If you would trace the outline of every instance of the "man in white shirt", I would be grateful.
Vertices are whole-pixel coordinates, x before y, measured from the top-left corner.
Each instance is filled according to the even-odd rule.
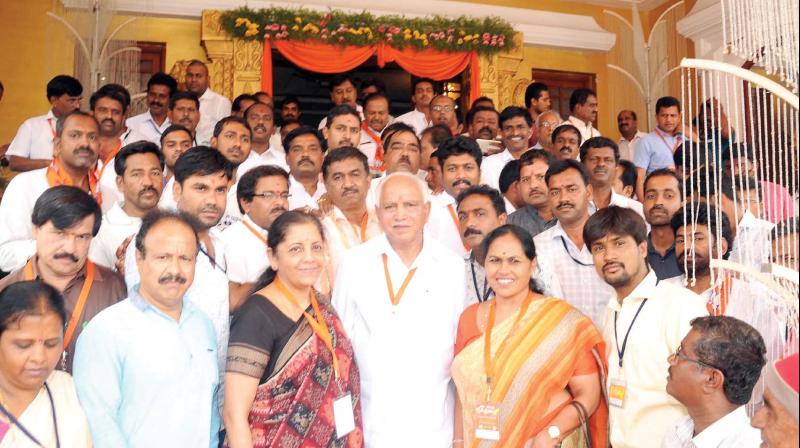
[[[211,124],[210,129],[202,129],[197,125],[201,122],[200,103],[196,95],[189,92],[177,92],[170,98],[169,109],[169,120],[174,124],[179,124],[190,130],[192,134],[192,146],[207,145],[210,140],[214,124]]]
[[[584,241],[583,232],[589,216],[589,203],[592,196],[592,189],[586,169],[579,161],[569,159],[552,162],[545,175],[551,210],[557,221],[555,225],[534,237],[540,274],[540,278],[556,296],[561,298],[593,320],[594,324],[599,326],[612,290],[596,272],[590,248]]]
[[[492,107],[482,106],[478,106],[469,110],[465,119],[467,126],[467,132],[469,136],[474,139],[497,140],[500,133],[500,115],[498,111]],[[503,148],[498,143],[497,152]]]
[[[638,130],[638,119],[636,113],[631,110],[621,110],[617,116],[618,128],[621,136],[618,144],[621,160],[633,161],[635,145],[637,144],[638,140],[647,135],[646,133]]]
[[[272,165],[261,165],[250,170],[241,177],[237,185],[236,193],[239,209],[243,216],[241,220],[233,224],[223,231],[221,235],[224,245],[228,281],[238,284],[255,284],[268,267],[267,248],[268,229],[274,220],[288,209],[289,190],[288,175],[282,168]]]
[[[66,185],[78,187],[92,195],[98,203],[102,202],[102,197],[99,193],[97,179],[94,172],[97,162],[97,144],[98,124],[95,118],[89,114],[76,109],[57,122],[52,163],[47,167],[19,174],[10,180],[0,203],[0,270],[10,272],[22,266],[35,251],[35,246],[32,234],[31,216],[36,200],[48,188],[59,185]]]
[[[661,442],[671,423],[686,416],[686,409],[666,392],[668,357],[674,353],[689,330],[692,318],[706,315],[703,299],[690,291],[668,282],[659,281],[646,262],[647,248],[645,223],[638,214],[627,208],[612,206],[600,210],[591,217],[584,227],[583,238],[590,249],[597,274],[609,285],[613,287],[601,326],[607,349],[608,375],[605,385],[609,404],[610,444],[616,448],[636,448],[656,446]]]
[[[371,173],[380,173],[383,169],[384,149],[382,143],[381,136],[385,129],[391,122],[391,117],[389,113],[390,105],[390,100],[385,93],[378,92],[368,95],[364,101],[364,114],[365,118],[361,124],[362,132],[360,144],[357,148],[363,152],[368,158]]]
[[[330,97],[333,107],[347,105],[355,109],[359,115],[359,119],[363,119],[363,110],[361,106],[357,104],[357,100],[358,92],[355,83],[351,77],[347,75],[336,75],[331,81],[329,85],[330,93]],[[326,116],[319,122],[318,129],[322,130],[327,124],[328,117]]]
[[[589,206],[590,215],[599,209],[614,205],[631,209],[635,211],[644,219],[642,203],[616,193],[612,187],[616,173],[616,167],[620,160],[620,155],[617,145],[611,140],[605,137],[593,137],[583,143],[580,150],[580,158],[590,175],[590,183],[592,187],[592,199]]]
[[[578,129],[581,135],[581,140],[584,141],[593,137],[600,136],[600,133],[593,125],[597,118],[598,103],[596,94],[593,90],[586,88],[579,88],[574,90],[570,97],[569,106],[571,114],[563,124],[570,124]]]
[[[643,183],[646,175],[656,170],[665,168],[675,169],[674,154],[684,139],[680,131],[681,124],[680,120],[681,106],[680,101],[676,98],[667,96],[658,99],[656,105],[656,113],[657,127],[651,132],[640,139],[635,146],[633,161],[637,168],[638,183],[637,188],[637,197],[643,197]]]
[[[422,232],[430,210],[429,197],[424,181],[410,173],[398,172],[384,178],[378,190],[378,217],[385,234],[347,251],[339,269],[332,301],[352,342],[361,377],[361,398],[365,448],[397,448],[401,447],[446,448],[452,445],[454,408],[450,369],[458,321],[465,304],[463,260]]]
[[[556,153],[552,136],[554,130],[564,121],[556,110],[549,110],[540,114],[539,114],[534,122],[534,128],[532,133],[536,136],[537,143],[531,148],[544,150],[552,154]]]
[[[584,140],[581,135],[579,129],[568,123],[562,124],[555,128],[552,133],[552,138],[553,144],[551,148],[551,153],[556,160],[579,160],[580,146]]]
[[[539,116],[551,110],[551,99],[548,87],[546,84],[539,82],[533,82],[527,86],[525,93],[525,103],[532,121],[538,123]],[[541,141],[540,136],[533,134],[529,141],[529,145],[536,145]],[[558,123],[561,122],[560,116]]]
[[[549,152],[542,150],[530,150],[525,152],[519,160],[519,179],[517,187],[519,194],[525,205],[508,215],[508,224],[514,224],[528,231],[532,238],[536,236],[543,231],[555,225],[555,219],[551,209],[546,180],[546,173],[550,165],[554,160]]]
[[[179,124],[172,124],[163,131],[160,140],[160,146],[165,158],[165,163],[164,176],[165,182],[169,181],[173,176],[174,166],[179,156],[190,149],[193,145],[193,139],[192,132],[187,128]]]
[[[218,230],[221,231],[242,218],[236,192],[239,167],[247,160],[250,154],[251,129],[243,118],[228,116],[218,121],[214,128],[214,133],[211,139],[211,146],[221,153],[231,165],[233,172],[233,177],[230,185],[225,212],[218,224]]]
[[[259,102],[246,109],[243,116],[252,131],[251,150],[247,159],[242,163],[237,173],[239,179],[248,171],[254,167],[264,165],[275,165],[287,171],[290,169],[286,163],[285,153],[280,152],[271,145],[271,136],[274,135],[274,113],[272,109],[269,105]]]
[[[140,141],[124,146],[115,157],[113,169],[116,175],[116,182],[124,200],[116,203],[104,214],[102,225],[98,234],[92,241],[89,253],[89,257],[93,262],[114,270],[118,256],[117,252],[125,240],[133,236],[139,229],[142,217],[157,206],[164,186],[163,177],[164,157],[156,144],[148,141]]]
[[[138,115],[131,117],[126,120],[126,126],[131,129],[142,135],[148,140],[156,144],[160,144],[160,138],[163,133],[172,123],[169,119],[168,115],[170,98],[177,90],[177,83],[174,78],[164,72],[159,72],[152,75],[148,81],[147,86],[147,99],[148,111]]]
[[[499,153],[486,157],[481,164],[481,182],[499,190],[499,179],[501,171],[507,162],[521,157],[524,152],[528,150],[528,144],[532,131],[531,127],[532,123],[528,111],[522,108],[514,106],[509,106],[503,110],[500,116],[500,127],[502,140],[505,150]]]
[[[202,62],[198,60],[193,60],[187,67],[185,76],[185,80],[187,91],[192,93],[198,97],[200,104],[199,109],[202,119],[201,123],[202,127],[213,128],[216,123],[223,118],[231,115],[231,103],[229,99],[222,95],[213,91],[209,87],[210,78],[207,66]]]
[[[348,104],[334,106],[329,112],[326,118],[325,125],[322,129],[322,134],[325,140],[327,150],[331,150],[343,147],[354,147],[359,148],[364,139],[362,137],[362,120],[358,111]]]
[[[388,175],[396,172],[407,172],[418,176],[420,171],[421,149],[420,141],[413,128],[403,123],[395,122],[387,128],[382,136],[384,149],[384,163],[385,171],[384,175]],[[372,180],[370,186],[370,190],[367,197],[367,206],[371,208],[376,207],[377,201],[377,190],[382,178],[379,177]]]
[[[416,78],[412,83],[412,92],[411,101],[414,106],[414,110],[401,115],[396,118],[395,122],[405,123],[413,128],[418,136],[421,136],[422,131],[426,128],[432,125],[429,106],[435,94],[434,85],[434,80],[427,78]]]
[[[48,81],[46,95],[51,108],[46,115],[29,118],[19,128],[6,153],[10,170],[21,172],[47,167],[53,157],[54,140],[56,136],[57,121],[62,119],[71,112],[80,108],[82,97],[83,87],[77,79],[66,75],[59,75]]]
[[[289,169],[289,210],[303,208],[314,210],[319,208],[318,202],[326,191],[324,183],[321,178],[321,168],[325,151],[321,137],[318,131],[308,126],[302,126],[288,133],[285,139],[286,159]]]
[[[661,448],[682,448],[688,446],[726,448],[755,448],[761,446],[761,433],[752,427],[744,405],[750,400],[754,387],[759,380],[761,371],[766,363],[764,341],[757,331],[746,323],[731,317],[707,316],[693,319],[691,323],[692,328],[669,359],[670,364],[666,391],[685,406],[689,415],[668,428]]]

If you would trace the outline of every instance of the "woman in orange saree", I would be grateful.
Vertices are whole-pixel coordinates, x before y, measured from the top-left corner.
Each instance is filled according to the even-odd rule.
[[[529,447],[581,446],[608,447],[608,412],[602,389],[605,367],[603,338],[590,319],[562,300],[543,296],[535,291],[529,279],[536,268],[534,243],[527,232],[515,225],[504,225],[491,232],[483,242],[487,279],[495,294],[495,299],[467,307],[460,319],[452,371],[458,395],[453,446],[518,448]]]

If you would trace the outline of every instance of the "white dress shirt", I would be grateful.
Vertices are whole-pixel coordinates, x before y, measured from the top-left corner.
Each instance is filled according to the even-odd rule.
[[[309,207],[312,209],[319,209],[318,201],[326,191],[324,183],[321,179],[318,182],[316,190],[313,196],[308,193],[305,189],[304,186],[291,175],[289,177],[289,210],[292,210],[305,207]]]
[[[401,115],[396,118],[394,122],[399,122],[404,123],[412,127],[416,132],[418,137],[420,137],[422,133],[426,128],[431,126],[433,124],[427,120],[424,113],[415,109],[411,111]]]
[[[483,158],[480,168],[481,172],[481,183],[489,186],[499,191],[499,178],[502,170],[509,161],[514,160],[514,157],[508,149],[504,149],[502,152]]]
[[[286,162],[285,154],[277,153],[273,147],[269,147],[267,150],[260,154],[251,150],[251,151],[248,157],[237,169],[237,182],[248,171],[258,166],[271,165],[279,167],[283,169],[288,173],[290,168]]]
[[[30,118],[23,122],[9,146],[6,153],[6,157],[15,156],[32,159],[52,159],[54,139],[56,135],[56,124],[57,120],[51,108],[47,114]]]
[[[688,416],[682,419],[669,428],[663,440],[662,448],[758,448],[762,441],[760,431],[750,425],[750,420],[743,405],[716,421],[694,437],[694,420]]]
[[[643,207],[642,203],[615,192],[611,188],[611,198],[609,202],[609,206],[616,206],[630,209],[638,213],[644,221]],[[592,199],[589,204],[589,211],[590,215],[595,213],[598,210]]]
[[[172,124],[169,118],[166,118],[163,123],[159,126],[153,118],[149,110],[141,114],[131,117],[126,120],[126,126],[141,135],[147,140],[156,144],[160,147],[160,140],[164,130]]]
[[[232,105],[230,100],[226,97],[207,88],[203,94],[199,97],[201,121],[204,120],[208,123],[210,123],[212,128],[221,119],[231,115],[231,109]]]
[[[582,312],[597,325],[601,323],[609,298],[613,293],[613,288],[606,283],[597,273],[590,250],[585,243],[580,249],[575,244],[567,235],[558,221],[553,227],[542,232],[534,238],[540,280],[547,286],[549,291],[561,294],[560,298]]]
[[[361,399],[365,448],[446,448],[452,445],[454,391],[451,385],[450,369],[459,317],[466,305],[465,298],[463,260],[426,235],[422,250],[409,268],[416,270],[398,305],[392,305],[388,291],[382,255],[387,254],[389,276],[396,293],[410,271],[391,246],[384,234],[349,250],[342,259],[333,293],[332,301],[351,340],[361,375]]]
[[[165,210],[177,210],[177,204],[175,200],[173,191],[175,182],[174,174],[167,182],[163,189],[158,205],[159,208]]]
[[[629,141],[622,135],[619,141],[618,146],[621,160],[633,161],[634,156],[635,152],[635,146],[639,140],[643,137],[647,135],[647,133],[637,130],[637,131],[633,138]]]
[[[251,228],[266,239],[269,233],[254,222],[246,213],[242,220],[231,225],[220,234],[224,244],[227,276],[230,281],[236,283],[255,283],[268,267],[267,246],[265,242],[254,234]]]
[[[25,263],[36,251],[32,233],[31,215],[36,201],[43,192],[50,187],[46,177],[47,167],[20,173],[13,177],[7,186],[0,202],[0,270],[10,272],[22,267]]]
[[[615,448],[639,448],[657,445],[672,423],[687,415],[685,408],[666,392],[668,358],[678,347],[690,328],[690,322],[693,318],[707,315],[704,300],[689,290],[665,281],[658,281],[656,274],[652,270],[621,303],[613,290],[605,312],[602,328],[606,348],[609,372],[606,386],[608,391],[613,380],[622,380],[626,382],[624,407],[609,406],[610,444]],[[622,347],[629,328],[630,328],[621,368],[617,349]],[[633,321],[638,309],[639,315]]]
[[[378,165],[375,159],[376,155],[378,142],[375,141],[367,132],[362,129],[360,142],[358,148],[368,158],[369,166],[374,169],[379,166]],[[386,127],[380,131],[371,130],[378,136],[379,139]],[[387,125],[387,126],[392,123],[391,120]]]
[[[330,258],[330,267],[329,276],[331,281],[334,281],[340,262],[346,251],[361,244],[361,231],[360,226],[350,223],[344,214],[338,207],[334,206],[330,214],[321,220],[325,234],[326,241]],[[367,208],[367,225],[365,231],[365,236],[367,241],[376,236],[381,234],[381,229],[374,209]]]
[[[461,238],[460,227],[457,217],[456,200],[446,192],[439,195],[430,196],[431,204],[431,209],[426,228],[430,233],[432,237],[436,239],[442,244],[463,260],[469,255],[469,248],[465,246]]]
[[[768,221],[761,219],[755,217],[749,210],[745,210],[738,224],[732,248],[730,253],[729,260],[743,265],[752,267],[757,270],[761,269],[762,264],[771,263],[771,231],[776,225]]]
[[[99,158],[97,171],[100,175],[99,184],[99,188],[103,198],[103,203],[101,207],[104,213],[108,212],[114,204],[124,200],[124,196],[117,186],[116,181],[117,175],[114,167],[115,161],[115,157],[109,161],[107,168]],[[120,136],[120,148],[131,143],[148,139],[143,135],[134,129],[130,128]]]
[[[581,134],[581,139],[583,143],[590,138],[595,137],[601,136],[600,132],[595,128],[593,126],[591,122],[587,124],[580,119],[574,116],[570,115],[566,121],[561,124],[569,124],[577,128]]]
[[[115,271],[115,264],[117,259],[116,252],[119,247],[126,238],[137,233],[141,225],[141,218],[129,216],[122,208],[123,202],[117,202],[104,214],[101,226],[99,232],[92,240],[89,252],[89,256],[90,260],[97,264],[104,266]]]
[[[226,207],[222,217],[215,227],[217,230],[221,232],[226,229],[231,225],[242,220],[242,214],[240,210],[237,197],[238,183],[233,183],[228,190],[226,201]]]

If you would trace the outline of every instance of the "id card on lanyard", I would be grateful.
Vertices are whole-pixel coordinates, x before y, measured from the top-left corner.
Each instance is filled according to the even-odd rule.
[[[620,377],[609,379],[610,384],[608,393],[609,399],[609,405],[618,408],[623,408],[627,397],[627,382],[622,378],[624,375],[623,370],[623,362],[629,335],[642,309],[649,299],[645,298],[639,306],[625,334],[621,347],[620,348],[617,327],[617,321],[619,312],[615,312],[614,317],[614,334],[615,344],[618,356],[619,373]]]

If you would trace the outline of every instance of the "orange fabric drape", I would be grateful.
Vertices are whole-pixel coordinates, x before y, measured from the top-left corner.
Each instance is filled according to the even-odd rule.
[[[474,51],[459,53],[447,53],[434,50],[418,50],[411,48],[399,50],[380,42],[375,45],[362,47],[351,46],[343,47],[321,43],[278,40],[265,42],[262,60],[262,71],[261,86],[262,90],[272,94],[272,66],[271,47],[275,48],[285,57],[300,68],[318,73],[340,73],[355,69],[376,53],[379,67],[383,67],[388,62],[395,62],[408,72],[419,77],[428,77],[435,80],[443,80],[452,78],[466,69],[470,69],[469,102],[480,96],[480,78],[478,56]]]

